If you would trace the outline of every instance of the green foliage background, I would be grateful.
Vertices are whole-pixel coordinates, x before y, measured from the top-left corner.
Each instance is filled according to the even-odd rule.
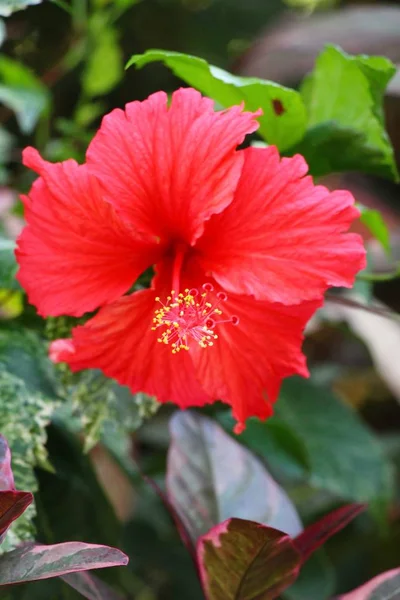
[[[202,597],[194,569],[160,500],[141,478],[135,461],[159,483],[165,476],[170,407],[158,408],[153,398],[133,394],[94,371],[71,376],[66,368],[53,366],[46,356],[48,341],[67,334],[74,322],[66,318],[40,320],[15,281],[14,240],[23,215],[16,194],[28,191],[33,176],[20,163],[22,148],[31,143],[53,162],[72,157],[82,162],[86,147],[105,112],[162,88],[170,92],[184,83],[195,87],[224,107],[244,101],[249,110],[264,108],[257,144],[276,144],[283,154],[303,153],[315,177],[346,171],[364,172],[372,186],[381,186],[381,177],[397,182],[396,159],[385,126],[383,97],[396,69],[388,58],[351,55],[330,44],[320,54],[314,70],[296,90],[256,77],[240,77],[240,60],[263,30],[287,9],[279,0],[104,0],[0,1],[0,141],[0,429],[12,448],[16,487],[36,492],[36,504],[11,528],[2,551],[34,536],[48,544],[75,539],[118,546],[131,556],[130,568],[109,570],[101,577],[136,600],[198,599]],[[331,305],[344,309],[334,320],[327,312],[306,343],[312,374],[311,381],[292,379],[284,385],[274,418],[263,424],[253,419],[238,441],[261,457],[268,470],[286,490],[306,524],[343,502],[369,502],[370,511],[333,540],[307,564],[298,582],[284,594],[288,600],[323,600],[361,584],[380,571],[400,566],[400,515],[399,506],[400,426],[399,399],[379,374],[361,334],[347,317],[349,305],[362,303],[365,319],[377,318],[375,313],[385,311],[384,322],[398,328],[398,313],[375,305],[385,283],[377,284],[372,261],[360,277],[353,295]],[[78,594],[57,579],[7,590],[2,597],[35,600],[78,598]],[[390,233],[378,209],[364,206],[361,221],[390,257]],[[397,263],[392,256],[385,298],[395,310]],[[216,405],[206,411],[231,434],[232,422],[229,412]],[[277,101],[285,108],[281,115],[274,107]],[[319,3],[302,2],[308,11]]]

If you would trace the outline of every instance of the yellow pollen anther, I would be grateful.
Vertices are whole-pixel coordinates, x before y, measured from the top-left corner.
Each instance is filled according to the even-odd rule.
[[[162,305],[155,310],[155,316],[152,321],[154,325],[151,329],[156,330],[162,326],[164,329],[157,341],[166,345],[170,344],[172,353],[177,354],[182,350],[189,351],[189,342],[195,342],[202,348],[212,347],[219,336],[213,330],[218,324],[229,323],[235,325],[239,323],[238,317],[233,316],[228,319],[215,319],[223,314],[219,307],[227,298],[226,293],[220,292],[215,294],[212,284],[204,284],[201,294],[197,289],[185,289],[183,294],[172,291],[164,305],[158,296],[154,299]],[[212,301],[208,299],[209,294],[213,296]]]

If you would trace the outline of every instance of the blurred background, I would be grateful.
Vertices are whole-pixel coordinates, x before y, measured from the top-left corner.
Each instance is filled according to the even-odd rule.
[[[167,69],[159,64],[123,72],[129,56],[155,47],[194,54],[233,73],[273,80],[295,88],[312,68],[317,55],[327,43],[337,44],[349,53],[381,54],[400,64],[400,3],[321,0],[67,0],[0,0],[0,232],[0,267],[2,280],[11,268],[1,253],[18,234],[24,222],[17,194],[28,190],[34,176],[21,165],[21,151],[27,144],[36,146],[48,160],[84,159],[85,150],[104,113],[161,89],[171,92],[182,84]],[[375,271],[382,274],[381,283],[360,282],[353,297],[369,303],[373,297],[375,310],[356,310],[346,305],[328,304],[323,315],[311,323],[306,346],[315,381],[344,402],[344,406],[374,433],[391,467],[396,489],[394,498],[385,509],[375,505],[373,512],[337,536],[308,568],[300,583],[286,597],[290,600],[321,600],[354,587],[381,571],[400,565],[400,515],[399,490],[400,442],[400,327],[395,319],[379,316],[378,312],[400,312],[400,279],[385,281],[385,275],[400,259],[400,207],[398,186],[375,177],[347,172],[324,178],[325,186],[350,189],[361,204],[381,211],[390,230],[393,254],[391,259],[360,225]],[[77,539],[120,546],[132,556],[130,569],[106,573],[109,581],[133,591],[134,600],[195,600],[202,597],[191,563],[159,499],[143,483],[135,470],[122,459],[117,436],[107,445],[98,443],[86,456],[73,435],[55,422],[48,429],[48,452],[56,474],[38,468],[35,475],[39,485],[37,525],[41,541],[52,542]],[[275,478],[287,488],[305,521],[313,520],[342,499],[359,499],[330,479],[306,476],[298,459],[297,434],[309,441],[315,432],[312,423],[302,429],[302,417],[312,408],[299,400],[299,423],[286,421],[285,435],[272,423],[267,441],[250,444],[266,462]],[[59,332],[59,323],[44,324],[27,304],[20,290],[0,284],[0,362],[20,362],[26,379],[36,359],[25,342],[14,348],[11,359],[7,336],[11,329],[29,330],[45,339],[53,325]],[[170,409],[162,408],[130,437],[128,452],[140,461],[143,469],[159,481],[164,477]],[[400,163],[400,77],[394,76],[384,103],[388,130]],[[55,580],[4,593],[6,598],[77,598]],[[340,411],[335,424],[327,423],[317,432],[309,453],[323,451],[324,439],[331,438],[332,454],[342,426]],[[354,455],[362,453],[365,442],[354,424]],[[380,476],[365,467],[364,480],[373,486]],[[337,468],[346,470],[338,452]],[[352,480],[351,464],[345,477]],[[0,423],[4,412],[0,400]],[[381,462],[373,468],[383,470]]]

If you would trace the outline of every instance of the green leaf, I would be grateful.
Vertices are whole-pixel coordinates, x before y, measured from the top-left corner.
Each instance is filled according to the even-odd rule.
[[[33,492],[37,491],[37,483],[34,473],[34,466],[48,467],[47,453],[45,448],[46,438],[46,429],[55,406],[51,401],[29,391],[22,380],[9,373],[0,364],[0,431],[8,441],[12,454],[12,465],[16,489]],[[35,515],[35,508],[32,504],[23,515],[12,525],[2,546],[2,551],[13,547],[22,541],[31,539],[34,533],[32,520]]]
[[[0,16],[7,17],[11,15],[14,12],[27,8],[28,6],[41,4],[42,0],[1,0],[0,5]]]
[[[212,527],[230,517],[248,518],[286,532],[293,536],[297,535],[303,528],[296,510],[283,489],[277,484],[257,457],[230,437],[213,421],[194,412],[176,412],[170,422],[171,442],[168,454],[168,464],[166,482],[169,500],[175,508],[194,542]]]
[[[3,20],[1,18],[0,20],[0,47],[1,47],[6,38],[7,33],[6,26]],[[0,6],[0,10],[1,12],[1,8]]]
[[[299,600],[322,599],[330,598],[334,592],[335,588],[335,573],[332,565],[323,550],[319,550],[314,554],[302,566],[298,579],[284,592],[283,597],[286,600]]]
[[[371,209],[358,205],[361,211],[360,221],[368,228],[371,233],[380,243],[385,252],[389,255],[391,251],[390,246],[390,236],[388,228],[381,214],[378,210]]]
[[[317,9],[324,9],[329,8],[333,6],[339,2],[339,0],[284,0],[286,4],[292,7],[305,10],[309,13]]]
[[[308,454],[310,466],[309,483],[320,489],[326,490],[344,499],[359,502],[386,502],[392,496],[392,469],[377,439],[351,408],[340,401],[333,393],[328,390],[296,377],[286,381],[283,386],[281,396],[276,406],[276,415],[293,429],[303,442]]]
[[[29,392],[51,398],[55,398],[57,394],[56,390],[58,385],[55,375],[55,369],[53,363],[47,358],[46,346],[45,342],[35,333],[26,329],[23,330],[12,327],[8,329],[4,327],[0,332],[0,366],[23,381]]]
[[[14,291],[6,289],[0,289],[0,318],[10,319],[19,316],[23,311],[23,296],[22,292],[18,291]]]
[[[305,81],[302,88],[302,95],[308,111],[308,128],[304,140],[290,152],[299,152],[306,157],[313,175],[322,175],[336,171],[358,170],[398,180],[398,175],[393,150],[384,126],[383,97],[387,86],[396,70],[392,62],[383,57],[351,56],[333,46],[328,46],[317,59],[315,70]]]
[[[85,452],[89,451],[102,437],[105,427],[109,436],[115,435],[122,438],[126,432],[132,432],[139,428],[145,419],[153,414],[159,408],[159,404],[153,398],[141,393],[133,395],[127,387],[121,386],[112,380],[104,376],[100,371],[88,370],[74,374],[64,370],[64,384],[59,386],[59,393],[68,403],[59,415],[64,422],[69,422],[70,428],[83,432],[85,439]]]
[[[279,596],[281,592],[294,582],[299,574],[300,556],[294,547],[290,537],[277,530],[253,522],[240,519],[230,519],[215,527],[200,539],[197,548],[201,579],[207,600],[270,600]]]
[[[127,67],[134,65],[139,68],[152,62],[161,61],[167,66],[179,77],[187,83],[218,102],[224,107],[229,107],[244,102],[246,109],[252,111],[262,109],[263,115],[258,118],[260,125],[258,132],[268,143],[276,145],[282,151],[290,147],[302,139],[306,128],[306,112],[300,93],[272,82],[256,78],[240,77],[209,64],[201,58],[175,52],[159,50],[150,50],[143,54],[133,56],[128,63]]]
[[[79,542],[69,542],[50,546],[46,546],[32,543],[0,556],[0,585],[7,585],[56,577],[73,572],[124,565],[128,563],[127,556],[115,548]]]
[[[11,151],[15,142],[15,138],[3,127],[0,126],[0,185],[3,185],[7,183],[8,177],[7,171],[5,167],[6,163],[10,161]],[[0,269],[0,273],[2,273],[1,267]],[[0,241],[0,247],[1,245],[1,239]],[[1,254],[1,247],[0,252]]]
[[[103,26],[95,21],[92,26],[95,45],[89,56],[83,76],[83,88],[85,93],[90,97],[104,95],[111,91],[119,82],[123,75],[123,58],[121,49],[118,42],[118,36],[116,30],[107,25]]]
[[[0,103],[2,103],[15,112],[17,121],[22,133],[27,134],[31,133],[40,117],[49,108],[50,100],[49,93],[47,89],[28,67],[1,54],[0,59]]]
[[[20,289],[18,282],[15,279],[15,275],[17,271],[18,265],[17,265],[14,253],[15,246],[15,242],[0,235],[0,289],[16,290]]]

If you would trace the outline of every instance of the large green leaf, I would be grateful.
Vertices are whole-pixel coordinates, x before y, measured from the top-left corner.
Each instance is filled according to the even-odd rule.
[[[2,103],[15,112],[17,121],[22,132],[28,134],[32,132],[40,116],[48,109],[50,100],[49,94],[47,89],[28,67],[4,55],[0,55],[0,103]]]
[[[0,557],[0,585],[7,585],[56,577],[73,572],[124,565],[128,563],[128,557],[115,548],[77,542],[68,542],[61,544],[46,546],[32,543],[26,544],[19,548]]]
[[[150,50],[143,54],[133,56],[127,66],[134,65],[139,68],[152,62],[161,61],[173,71],[180,78],[206,95],[212,98],[225,107],[239,104],[243,102],[248,110],[255,111],[261,108],[264,114],[258,118],[260,124],[259,133],[268,143],[276,145],[283,151],[302,139],[306,128],[306,112],[300,93],[272,82],[256,78],[238,77],[208,63],[201,58],[175,52],[160,50]]]
[[[35,5],[40,4],[43,0],[1,0],[0,5],[0,16],[7,17],[11,15],[12,13],[26,8],[31,5]]]
[[[383,96],[387,86],[396,70],[392,62],[383,57],[351,56],[333,46],[328,46],[317,59],[315,70],[305,81],[302,88],[302,95],[308,111],[308,128],[305,138],[293,151],[297,151],[305,156],[314,175],[321,175],[331,172],[357,170],[394,179],[398,177],[392,146],[385,130],[383,110]]]
[[[277,530],[253,522],[240,519],[230,519],[216,526],[199,540],[198,551],[201,578],[207,600],[271,600],[278,597],[282,591],[295,581],[298,575],[300,563],[300,556],[294,547],[290,537]]]
[[[171,443],[168,454],[167,483],[168,497],[184,524],[194,542],[212,527],[228,518],[235,517],[250,519],[286,532],[293,536],[297,535],[303,528],[296,510],[284,491],[269,474],[259,459],[229,436],[213,421],[194,412],[176,412],[171,421]]]
[[[281,396],[276,406],[276,414],[289,426],[294,429],[303,442],[308,454],[310,467],[309,481],[316,487],[329,491],[344,499],[360,502],[387,501],[392,494],[392,468],[376,438],[353,410],[328,390],[296,377],[286,381],[283,386]]]

